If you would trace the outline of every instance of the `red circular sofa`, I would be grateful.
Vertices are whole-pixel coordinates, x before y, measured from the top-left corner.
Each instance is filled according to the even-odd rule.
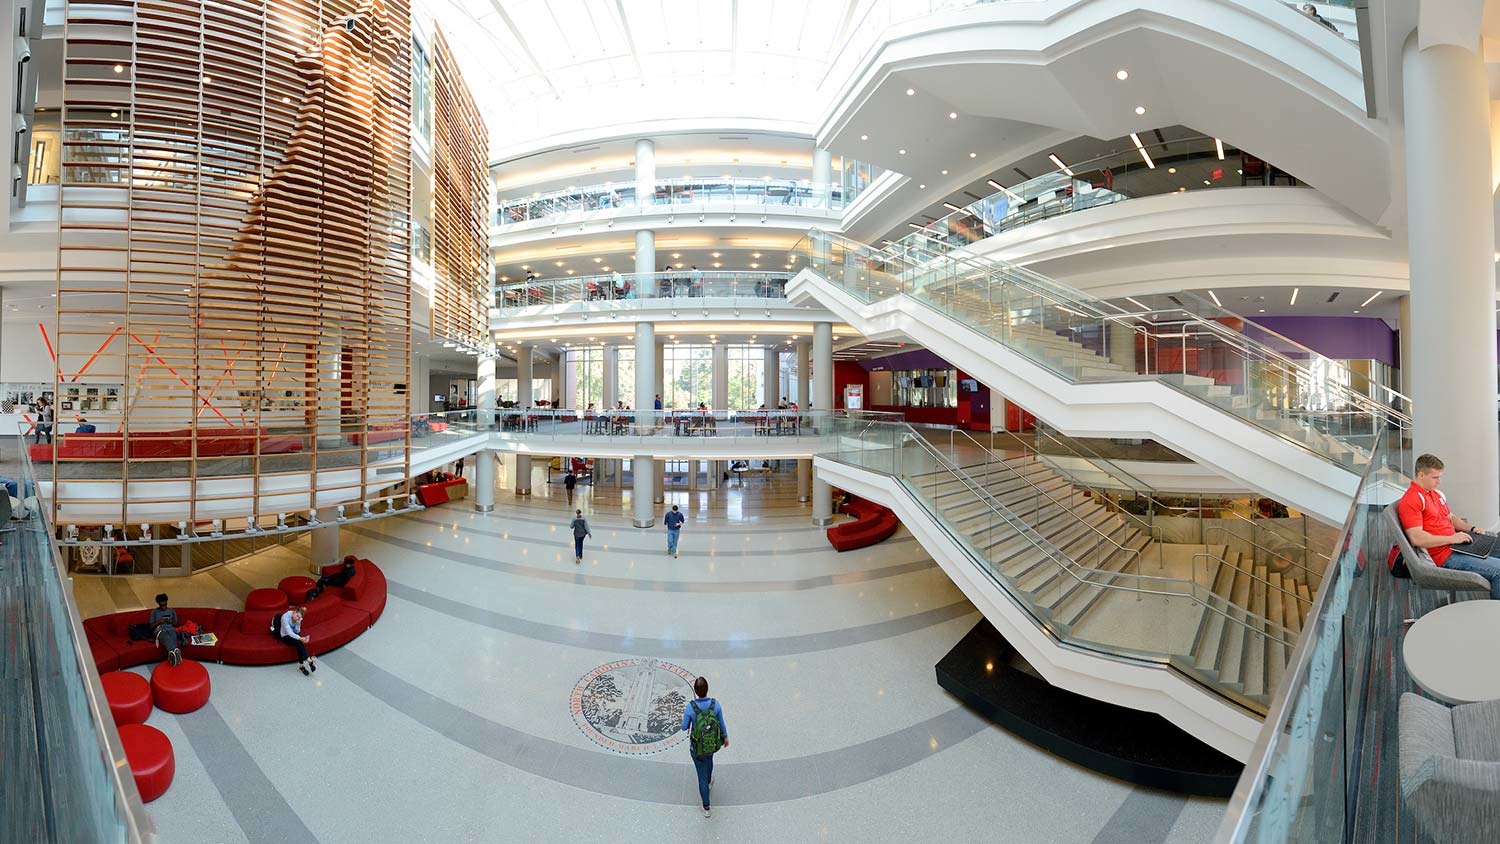
[[[387,601],[387,580],[378,566],[366,559],[359,559],[354,577],[344,587],[329,587],[306,607],[302,630],[310,639],[308,651],[315,656],[347,644],[374,624],[383,612]],[[184,636],[181,649],[188,659],[243,665],[266,665],[296,662],[296,650],[270,635],[271,619],[278,613],[272,609],[239,611],[209,608],[176,608],[180,622],[195,621],[202,632],[214,632],[219,642],[210,646],[191,645]],[[152,640],[131,641],[128,634],[129,625],[147,623],[150,611],[145,609],[88,618],[82,624],[99,673],[164,660],[164,653]],[[338,564],[323,569],[329,575],[341,568]]]
[[[866,547],[883,541],[893,535],[899,526],[899,521],[891,509],[873,502],[852,497],[843,508],[846,514],[854,516],[856,520],[827,529],[826,534],[833,547],[840,552]]]

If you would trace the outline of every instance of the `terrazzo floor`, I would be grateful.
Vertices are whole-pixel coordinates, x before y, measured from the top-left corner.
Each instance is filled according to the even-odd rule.
[[[573,564],[563,489],[538,471],[530,498],[500,492],[494,513],[476,514],[468,501],[343,529],[340,549],[378,561],[391,581],[388,609],[371,631],[324,657],[312,678],[291,667],[209,666],[214,695],[206,708],[180,717],[156,710],[148,721],[173,739],[178,767],[173,787],[147,808],[162,844],[253,842],[785,841],[890,842],[939,841],[1183,844],[1210,841],[1225,803],[1145,790],[1071,765],[972,715],[936,685],[932,667],[979,619],[973,608],[906,531],[873,548],[839,555],[810,522],[789,474],[714,491],[667,491],[687,515],[679,559],[666,556],[663,530],[630,528],[630,490],[582,485],[575,499],[594,527],[582,567]],[[146,605],[163,588],[177,605],[239,606],[245,592],[307,569],[305,540],[187,578],[75,578],[75,593],[84,616]],[[723,704],[731,745],[717,757],[712,818],[702,818],[683,734],[661,729],[689,678],[702,674]]]

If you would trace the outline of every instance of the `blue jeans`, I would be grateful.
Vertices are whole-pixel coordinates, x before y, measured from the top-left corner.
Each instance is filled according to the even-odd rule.
[[[667,528],[667,549],[668,553],[675,554],[677,552],[680,528]]]
[[[1452,552],[1444,564],[1444,568],[1455,570],[1474,572],[1484,576],[1490,583],[1490,598],[1494,600],[1500,600],[1500,561],[1493,558],[1476,558]]]
[[[693,761],[696,771],[698,786],[703,808],[710,808],[710,783],[712,778],[713,764],[713,755],[702,757],[692,755],[690,749],[690,755]]]
[[[20,498],[19,489],[19,485],[16,480],[6,477],[0,477],[0,485],[3,485],[10,496]]]
[[[584,537],[575,536],[575,558],[581,559],[583,552]]]

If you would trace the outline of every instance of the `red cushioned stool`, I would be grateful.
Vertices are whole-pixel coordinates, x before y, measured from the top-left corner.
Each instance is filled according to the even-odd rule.
[[[151,713],[153,705],[153,697],[150,683],[143,677],[135,673],[124,671],[114,671],[101,674],[100,680],[114,720],[117,725],[140,724],[145,722]]]
[[[175,759],[171,743],[167,736],[156,728],[142,724],[128,724],[119,727],[119,735],[138,790],[143,801],[150,802],[163,795],[172,782],[175,772]]]
[[[244,610],[249,611],[265,611],[284,612],[289,607],[289,600],[286,592],[280,589],[266,588],[258,588],[251,591],[246,597]]]
[[[201,663],[191,660],[183,660],[181,664],[175,667],[165,662],[159,663],[152,672],[151,683],[156,706],[166,711],[179,714],[191,712],[203,706],[209,699],[211,688],[209,674]]]
[[[284,593],[292,604],[301,604],[307,602],[306,593],[316,586],[316,580],[306,576],[289,576],[281,580],[278,585],[278,589]]]

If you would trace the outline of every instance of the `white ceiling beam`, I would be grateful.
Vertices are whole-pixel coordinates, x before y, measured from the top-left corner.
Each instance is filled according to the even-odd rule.
[[[638,76],[643,85],[646,81],[644,70],[623,6],[623,0],[615,0],[615,9],[627,45],[632,59],[636,67]]]
[[[503,6],[503,0],[490,0],[490,4],[515,39],[518,45],[536,72],[546,84],[554,96],[560,98],[560,92],[553,82],[528,45],[527,40],[521,33],[508,13]]]

